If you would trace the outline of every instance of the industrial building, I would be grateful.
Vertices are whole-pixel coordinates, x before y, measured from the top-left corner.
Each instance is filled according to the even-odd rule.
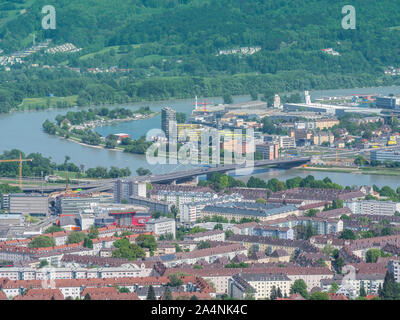
[[[95,195],[71,194],[68,195],[64,195],[60,196],[56,199],[56,209],[59,214],[77,214],[83,210],[87,209],[91,209],[92,206],[98,204],[113,203],[113,196],[108,194],[93,196]]]
[[[400,98],[393,96],[377,96],[375,102],[375,104],[377,108],[390,109],[399,109],[400,107]]]
[[[160,201],[155,199],[151,199],[142,197],[135,196],[131,196],[129,200],[130,205],[131,204],[149,207],[150,212],[154,213],[155,212],[159,212],[163,214],[168,214],[170,211],[173,204],[168,202]]]
[[[395,151],[374,150],[373,150],[370,154],[370,160],[373,161],[381,161],[379,162],[389,161],[400,162],[400,153]]]
[[[4,226],[17,225],[23,225],[25,221],[25,217],[21,214],[0,214],[0,225]]]
[[[114,217],[115,223],[116,225],[121,226],[145,226],[148,221],[150,220],[151,216],[151,214],[147,211],[141,211],[137,210],[139,211],[112,211],[110,212],[110,216]]]
[[[87,229],[94,220],[94,224],[98,226],[118,225],[123,226],[144,226],[145,224],[151,217],[148,207],[144,206],[128,204],[122,204],[106,203],[104,204],[93,204],[90,208],[81,210],[77,216],[78,219],[81,225],[82,230]]]
[[[11,213],[27,215],[31,215],[33,216],[38,215],[45,216],[49,214],[49,203],[47,195],[35,194],[31,194],[18,193],[14,194],[6,194],[2,196],[2,208],[9,211]]]

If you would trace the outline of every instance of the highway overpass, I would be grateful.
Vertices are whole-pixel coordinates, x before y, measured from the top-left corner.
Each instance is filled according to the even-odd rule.
[[[174,172],[166,174],[134,177],[135,180],[142,181],[147,181],[153,183],[172,183],[186,180],[204,175],[210,175],[214,173],[223,173],[239,169],[268,166],[278,166],[289,167],[298,166],[307,163],[311,160],[311,157],[295,157],[291,158],[270,160],[255,160],[253,165],[247,163],[241,164],[220,165],[215,167],[205,168],[200,168],[184,171]],[[112,189],[115,180],[111,179],[100,180],[79,185],[70,185],[70,188],[75,189],[83,189],[82,193],[107,191]],[[43,192],[48,193],[65,190],[65,186],[52,186],[38,187],[40,186],[23,187],[24,192]]]

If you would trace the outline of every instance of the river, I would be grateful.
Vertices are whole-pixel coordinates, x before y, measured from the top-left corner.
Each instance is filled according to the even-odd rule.
[[[292,169],[264,168],[258,168],[260,169],[255,169],[251,175],[253,176],[267,181],[273,178],[277,178],[278,180],[285,181],[290,178],[299,177],[304,178],[309,175],[314,176],[316,180],[321,180],[327,177],[331,179],[332,182],[345,186],[351,186],[355,185],[359,186],[366,185],[371,186],[374,184],[381,188],[384,186],[388,186],[395,190],[400,186],[400,176],[377,175],[354,173],[341,173],[333,172],[313,171],[294,168]],[[249,179],[249,176],[237,176],[236,178],[245,182]]]
[[[40,111],[30,111],[16,112],[9,114],[0,114],[0,152],[13,149],[18,149],[28,154],[38,152],[58,163],[63,162],[66,155],[71,156],[71,161],[78,165],[83,165],[87,168],[98,166],[109,167],[113,166],[130,168],[134,176],[137,168],[142,167],[150,169],[154,174],[191,169],[190,166],[179,165],[152,165],[148,164],[144,155],[137,155],[81,145],[77,143],[46,134],[42,129],[42,123],[47,119],[53,121],[58,114],[64,114],[68,111],[84,110],[88,108],[71,108],[67,109],[56,109]],[[393,176],[359,175],[343,173],[326,173],[295,170],[289,170],[267,169],[265,178],[281,175],[283,180],[297,175],[304,176],[311,174],[319,178],[329,176],[333,181],[345,185],[360,184],[366,184],[370,185],[374,183],[380,186],[387,185],[396,186],[398,178]],[[107,126],[96,128],[96,131],[105,136],[112,133],[128,133],[135,139],[147,134],[148,130],[161,128],[161,115],[143,120],[128,122],[123,122]],[[400,87],[377,87],[375,88],[363,88],[314,91],[310,92],[312,99],[330,95],[371,94],[400,94]],[[134,103],[122,106],[134,110],[147,105],[154,111],[160,111],[163,106],[170,106],[178,112],[183,112],[189,115],[194,107],[193,103],[194,99],[176,100]],[[237,96],[233,98],[235,103],[249,101],[250,96]],[[209,103],[222,103],[222,97],[206,98]]]

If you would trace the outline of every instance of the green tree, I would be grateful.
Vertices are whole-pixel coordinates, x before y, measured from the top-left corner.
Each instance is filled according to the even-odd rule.
[[[309,209],[305,214],[306,216],[311,217],[315,216],[319,211],[315,209]]]
[[[329,296],[327,292],[320,292],[316,291],[318,292],[313,292],[310,296],[310,300],[329,300]]]
[[[148,291],[147,295],[146,300],[157,300],[154,289],[152,285],[150,285],[148,289]]]
[[[364,286],[362,286],[361,285],[360,290],[359,296],[362,297],[366,297],[366,292]]]
[[[380,249],[370,248],[366,253],[366,262],[369,263],[376,263],[378,259],[381,255],[381,251]]]
[[[94,239],[98,238],[99,234],[98,228],[95,226],[91,226],[89,230],[89,231],[88,235],[89,239]]]
[[[46,229],[45,232],[46,233],[53,233],[57,232],[64,231],[64,229],[58,226],[54,225],[55,226],[52,226]]]
[[[31,248],[35,248],[54,247],[56,244],[54,238],[46,236],[38,236],[28,243],[28,247]]]
[[[245,292],[243,298],[245,300],[255,300],[255,293],[256,291],[252,286],[248,286],[245,290]]]
[[[223,103],[226,104],[231,104],[233,103],[233,99],[231,95],[232,94],[226,93],[223,96]]]
[[[304,280],[302,279],[298,279],[296,280],[295,280],[290,289],[290,293],[292,294],[296,294],[296,293],[300,294],[303,298],[308,299],[309,295],[307,290],[307,286]]]
[[[139,176],[143,176],[150,175],[153,173],[148,169],[144,169],[146,168],[139,167],[136,171],[136,172]]]
[[[114,246],[119,249],[117,249],[112,252],[112,257],[117,258],[132,260],[134,260],[138,258],[144,258],[146,255],[144,250],[139,245],[135,244],[130,244],[128,239],[121,239],[114,242]],[[125,241],[118,242],[121,240],[127,240],[127,244]]]
[[[173,300],[173,299],[170,288],[168,287],[166,287],[164,294],[164,300]]]
[[[40,260],[39,268],[42,268],[48,265],[49,264],[47,260]]]
[[[333,256],[334,247],[330,244],[327,244],[327,246],[326,244],[322,250],[326,255],[330,257],[331,256]]]
[[[225,237],[228,239],[230,236],[234,234],[232,230],[227,230],[225,233]]]
[[[83,301],[84,300],[91,300],[91,297],[89,293],[87,293],[84,297]]]
[[[197,244],[197,249],[204,249],[209,248],[211,247],[211,243],[208,241],[200,241],[198,245]]]
[[[93,248],[93,242],[90,238],[86,237],[85,237],[83,245],[83,247],[92,248]]]
[[[147,235],[141,234],[136,238],[136,242],[139,246],[143,248],[147,248],[152,252],[156,251],[157,249],[157,242],[154,236],[152,235]]]
[[[335,282],[334,281],[331,285],[330,289],[329,290],[330,293],[337,293],[335,292],[339,289],[339,285]]]
[[[223,230],[223,225],[221,223],[217,223],[214,227],[213,229],[216,230]]]
[[[355,234],[352,230],[348,229],[344,229],[346,230],[343,230],[339,238],[344,239],[350,240],[354,240],[356,239],[356,235]]]
[[[387,271],[385,275],[385,277],[384,282],[382,287],[379,291],[379,296],[381,299],[388,300],[398,300],[400,297],[400,289],[399,284],[396,283],[394,276],[394,274],[388,271]]]
[[[86,234],[82,232],[75,231],[71,233],[70,233],[67,238],[67,242],[65,243],[70,244],[83,242],[86,237]]]
[[[354,161],[354,164],[358,166],[362,166],[366,164],[367,162],[365,158],[361,156],[357,156]]]
[[[182,279],[179,276],[178,274],[172,274],[168,276],[169,280],[168,286],[173,287],[178,287],[184,284],[183,283]]]

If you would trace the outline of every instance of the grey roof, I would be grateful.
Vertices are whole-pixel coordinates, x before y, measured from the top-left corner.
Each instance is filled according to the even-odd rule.
[[[298,210],[294,205],[288,205],[271,208],[257,209],[253,209],[250,205],[248,209],[242,206],[237,206],[237,204],[231,205],[233,204],[227,204],[223,205],[206,206],[202,211],[205,212],[213,212],[223,214],[245,215],[250,216],[261,217],[265,217]]]
[[[260,273],[253,273],[255,274],[247,273],[239,275],[247,282],[258,281],[291,281],[289,277],[283,274]]]
[[[168,261],[174,260],[176,259],[176,255],[174,254],[167,254],[165,255],[161,255],[160,258],[163,262]]]

